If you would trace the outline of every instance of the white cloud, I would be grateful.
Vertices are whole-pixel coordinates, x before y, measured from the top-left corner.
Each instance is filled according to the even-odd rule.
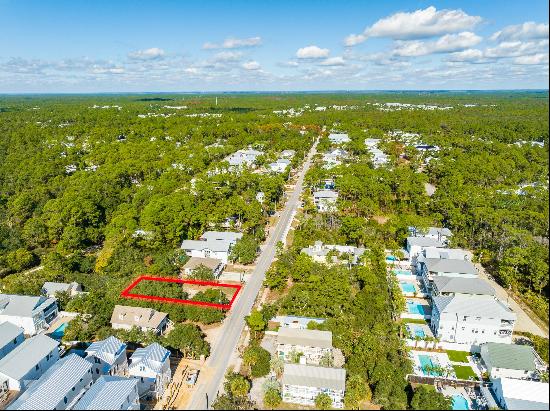
[[[128,54],[128,58],[135,60],[153,60],[162,58],[165,54],[165,50],[158,48],[148,48],[150,49],[139,50]]]
[[[319,65],[324,66],[342,66],[346,64],[345,60],[340,56],[336,56],[338,57],[334,57],[328,58],[320,62]]]
[[[246,69],[247,70],[258,70],[262,67],[261,66],[258,62],[254,61],[249,61],[242,64],[242,68]]]
[[[527,22],[517,25],[511,25],[506,27],[502,30],[495,33],[491,36],[491,40],[498,41],[523,40],[538,39],[544,39],[549,37],[549,24],[539,23],[532,22]]]
[[[241,48],[248,47],[252,47],[261,45],[262,41],[261,37],[257,36],[256,37],[244,38],[245,39],[232,38],[228,38],[224,40],[222,44],[212,43],[207,42],[203,45],[203,49],[221,49],[219,48],[228,49]]]
[[[520,56],[514,59],[514,63],[516,64],[525,65],[530,65],[547,64],[549,60],[549,54],[539,53],[537,54],[526,56]]]
[[[120,67],[111,67],[113,68],[105,67],[94,67],[91,72],[94,74],[121,74],[125,73],[125,72],[124,68]]]
[[[314,45],[313,45],[298,49],[296,53],[296,57],[302,59],[314,59],[325,58],[329,56],[330,50],[325,48],[320,48]]]
[[[240,60],[242,56],[242,52],[228,51],[224,51],[218,53],[214,55],[213,60],[217,62],[235,62]]]
[[[408,41],[398,42],[398,46],[393,53],[398,56],[405,57],[414,57],[427,55],[435,53],[440,53],[455,52],[472,47],[480,43],[482,38],[474,33],[470,32],[463,32],[456,34],[448,34],[443,36],[436,41],[429,42],[415,41]]]
[[[547,52],[548,50],[549,40],[541,40],[539,41],[522,42],[520,41],[503,42],[494,47],[485,49],[485,56],[492,58],[517,57],[521,56]]]
[[[455,10],[451,10],[443,9],[438,11],[435,7],[432,6],[412,12],[399,12],[385,18],[379,20],[371,26],[366,28],[362,34],[352,34],[345,39],[345,46],[353,46],[363,42],[369,37],[386,37],[399,40],[404,40],[425,38],[437,36],[449,33],[453,33],[473,28],[483,20],[480,16],[471,16],[459,9]]]
[[[483,60],[484,55],[482,51],[478,49],[469,49],[458,52],[455,52],[450,54],[447,60],[453,62],[479,62]]]

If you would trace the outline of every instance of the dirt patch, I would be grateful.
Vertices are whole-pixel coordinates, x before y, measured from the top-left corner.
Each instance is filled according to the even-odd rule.
[[[374,216],[371,218],[379,224],[385,224],[389,219],[389,217],[385,216]]]

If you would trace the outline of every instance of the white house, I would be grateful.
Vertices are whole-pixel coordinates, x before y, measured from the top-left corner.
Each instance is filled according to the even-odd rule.
[[[9,322],[0,323],[0,360],[12,351],[24,341],[24,329],[13,324]]]
[[[328,355],[332,355],[332,333],[328,331],[312,330],[296,328],[280,328],[277,337],[277,344],[276,351],[279,358],[286,362],[292,361],[292,354],[301,354],[301,361],[305,361],[305,363],[318,365],[323,357]]]
[[[546,365],[530,345],[525,345],[507,344],[490,342],[481,345],[480,352],[482,362],[486,369],[491,379],[503,378],[526,379],[540,379],[540,373],[546,371]]]
[[[26,335],[34,335],[49,327],[58,314],[57,302],[55,298],[51,298],[20,295],[0,294],[0,323],[7,321],[24,329]]]
[[[115,337],[111,336],[106,339],[92,343],[86,350],[86,360],[93,364],[93,369],[92,367],[94,381],[103,375],[108,375],[112,376],[117,375],[127,375],[128,369],[128,365],[126,355],[126,344],[125,344]]]
[[[274,162],[269,164],[269,168],[272,172],[277,173],[281,173],[285,172],[290,165],[291,161],[287,159],[279,159]]]
[[[470,345],[478,345],[488,342],[498,342],[510,344],[512,340],[512,334],[517,316],[499,300],[491,296],[481,295],[456,295],[454,296],[437,296],[432,298],[433,302],[431,320],[431,327],[435,336],[442,341]]]
[[[331,190],[321,190],[313,192],[313,197],[314,203],[316,207],[319,212],[331,212],[336,210],[336,205],[338,197],[338,192]]]
[[[140,410],[140,405],[138,391],[137,380],[130,378],[125,378],[114,376],[101,376],[80,399],[73,408],[75,410]]]
[[[410,257],[411,261],[416,261],[417,256],[422,253],[425,249],[430,248],[446,248],[448,242],[428,237],[413,237],[407,237],[406,244],[406,250]]]
[[[437,277],[449,277],[473,279],[478,278],[478,273],[476,268],[471,262],[466,260],[444,259],[439,258],[435,259],[428,258],[420,262],[420,274],[422,275],[422,279],[427,290],[431,291],[433,279]]]
[[[468,295],[482,295],[495,296],[496,294],[495,289],[485,280],[478,278],[466,278],[442,276],[435,276],[431,283],[431,296],[451,296],[463,294]]]
[[[61,359],[50,368],[19,397],[6,408],[9,410],[27,410],[32,409],[39,410],[67,410],[72,408],[76,402],[92,384],[92,365],[87,361],[75,354],[69,354],[68,356]]]
[[[264,153],[250,148],[248,149],[239,150],[228,157],[226,159],[231,167],[236,168],[251,167],[255,164],[256,158]]]
[[[294,316],[276,316],[269,321],[270,326],[276,326],[284,328],[308,329],[308,325],[311,323],[321,324],[325,322],[325,319],[317,318],[306,317]]]
[[[49,282],[45,282],[41,290],[43,295],[49,297],[55,297],[55,294],[59,292],[64,292],[68,293],[71,297],[75,296],[82,292],[82,289],[79,283],[74,282],[68,283]]]
[[[412,237],[420,237],[431,238],[439,240],[439,241],[448,242],[450,238],[453,234],[448,228],[434,227],[423,228],[415,227],[409,227],[409,231]]]
[[[157,399],[161,398],[171,380],[170,355],[169,351],[156,343],[154,343],[144,348],[138,348],[132,355],[130,359],[129,371],[129,375],[137,379],[139,395],[141,397],[145,395],[152,398]]]
[[[232,249],[238,240],[242,238],[243,234],[236,232],[224,232],[208,231],[201,236],[199,240],[183,240],[181,247],[190,257],[209,258],[213,258],[221,260],[223,264],[227,264]]]
[[[325,245],[320,241],[316,241],[314,245],[301,250],[301,252],[311,257],[315,262],[326,264],[330,262],[326,259],[328,255],[332,255],[331,262],[338,263],[345,262],[349,262],[354,265],[358,264],[359,259],[364,253],[366,249],[352,246],[342,245]],[[343,255],[348,255],[350,259],[340,259]]]
[[[509,410],[548,410],[550,406],[549,393],[549,384],[547,383],[524,380],[500,378],[493,381],[492,390],[497,402],[502,409]]]
[[[296,151],[294,150],[292,150],[288,149],[290,150],[285,150],[280,153],[280,158],[284,158],[291,159],[296,155]]]
[[[41,334],[24,341],[0,360],[0,380],[7,380],[9,389],[15,391],[21,391],[25,389],[29,383],[40,378],[59,358],[58,343],[57,341],[45,335]]]
[[[330,133],[328,137],[328,138],[332,144],[338,144],[349,143],[351,140],[347,133]]]
[[[322,393],[326,394],[332,399],[332,408],[343,408],[343,401],[345,393],[345,387],[346,373],[345,369],[339,368],[329,368],[296,364],[285,364],[282,379],[282,395],[283,401],[307,406],[314,406],[316,397]]]
[[[193,271],[200,267],[206,268],[211,271],[216,279],[221,274],[224,268],[224,264],[221,260],[212,258],[207,258],[191,257],[182,268],[183,272],[187,276],[193,275]]]
[[[142,331],[145,332],[151,331],[157,334],[163,334],[167,327],[168,323],[167,314],[150,308],[116,305],[115,304],[111,319],[111,325],[113,329],[119,329],[130,330],[134,327],[136,327]]]

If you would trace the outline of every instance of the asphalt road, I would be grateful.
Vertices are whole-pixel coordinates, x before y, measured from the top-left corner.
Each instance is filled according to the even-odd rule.
[[[257,296],[262,287],[265,276],[276,254],[276,244],[282,240],[294,214],[299,207],[304,178],[311,164],[311,160],[316,151],[317,141],[313,146],[298,176],[295,187],[281,214],[276,226],[272,231],[257,261],[255,269],[249,281],[242,290],[240,295],[236,300],[225,321],[220,336],[212,347],[211,354],[205,365],[213,370],[208,376],[203,376],[205,380],[201,381],[200,375],[194,395],[188,405],[187,409],[207,409],[215,399],[218,391],[223,382],[225,373],[232,355],[236,348],[245,323],[245,318],[250,312]],[[209,401],[207,406],[207,396]]]

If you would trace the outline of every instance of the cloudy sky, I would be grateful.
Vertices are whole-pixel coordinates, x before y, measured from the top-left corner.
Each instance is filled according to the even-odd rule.
[[[0,93],[39,92],[192,91],[259,90],[334,90],[425,89],[489,89],[548,88],[548,54],[549,46],[548,1],[361,1],[269,1],[264,3],[248,1],[159,1],[123,0],[116,1],[0,0]]]

